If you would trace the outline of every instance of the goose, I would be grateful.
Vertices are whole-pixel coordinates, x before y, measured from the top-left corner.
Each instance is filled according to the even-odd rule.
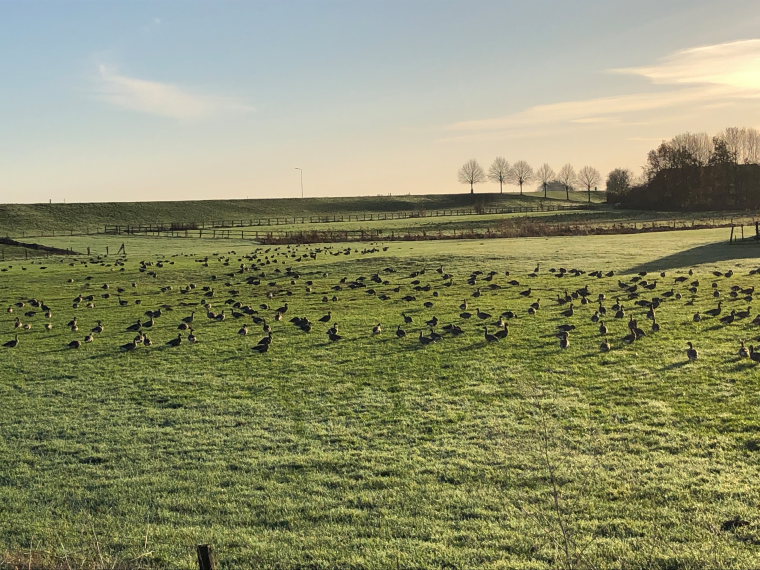
[[[402,313],[402,316],[406,324],[410,324],[413,323],[413,317],[405,314],[406,313]]]
[[[257,345],[271,344],[272,340],[272,334],[270,331],[269,333],[258,341]]]
[[[152,341],[147,335],[143,335],[143,340],[142,342],[144,346],[152,346]]]
[[[657,319],[653,319],[652,326],[652,331],[655,332],[659,332],[661,328],[659,323],[655,320]]]
[[[496,332],[495,336],[500,339],[503,339],[508,337],[509,333],[508,323],[504,322],[502,326],[502,329]]]
[[[85,336],[84,341],[86,343],[90,343],[94,341],[94,336],[93,334],[89,334]]]
[[[749,356],[752,360],[756,362],[760,362],[760,352],[756,352],[754,346],[750,345],[749,348]]]
[[[142,323],[140,318],[138,318],[136,323],[135,323],[131,325],[125,329],[129,332],[139,331],[142,327]]]
[[[71,349],[79,349],[82,345],[81,341],[77,340],[73,340],[66,346]]]
[[[274,318],[277,321],[282,321],[283,318],[283,314],[280,312],[276,312]]]
[[[245,324],[239,329],[238,334],[241,335],[247,335],[248,333],[248,328],[246,324]]]
[[[487,342],[498,342],[499,338],[495,335],[488,332],[488,327],[486,326],[485,328],[484,337]]]
[[[436,341],[435,340],[434,338],[424,336],[422,331],[420,331],[419,336],[419,342],[424,345],[428,345]]]
[[[741,358],[746,358],[750,356],[750,353],[745,345],[745,341],[741,339],[741,345],[738,352],[738,356]]]
[[[529,288],[528,289],[520,292],[520,295],[525,297],[529,297],[531,294],[533,289]]]
[[[595,323],[600,321],[600,315],[598,311],[595,311],[591,318],[591,322]]]
[[[570,334],[566,331],[565,330],[560,338],[559,344],[561,349],[565,349],[569,348],[570,344],[569,335]]]
[[[266,343],[262,344],[258,344],[252,347],[252,350],[256,351],[260,353],[264,353],[268,352],[270,345],[270,343]]]
[[[430,320],[426,321],[426,324],[431,327],[433,327],[437,326],[439,321],[438,320],[436,316],[433,316]]]
[[[373,328],[372,330],[372,334],[375,335],[379,334],[382,332],[382,328],[381,323],[377,323]]]
[[[459,306],[460,310],[464,311],[468,309],[468,304],[466,299],[464,299],[462,303]]]
[[[183,322],[189,324],[193,323],[194,321],[194,319],[195,311],[192,311],[190,316],[187,316],[182,319]]]
[[[24,325],[23,324],[20,320],[20,317],[16,317],[15,320],[14,324],[14,328],[20,328]]]
[[[698,359],[698,353],[697,349],[694,348],[693,344],[690,340],[687,344],[689,348],[686,350],[686,354],[689,361],[694,361]]]
[[[730,324],[734,322],[736,314],[736,310],[732,310],[730,314],[720,318],[720,322],[724,324]]]
[[[600,334],[603,335],[607,335],[608,333],[608,329],[604,321],[601,321],[599,328]]]
[[[396,334],[398,338],[404,338],[406,335],[406,331],[399,326],[398,324]]]
[[[328,331],[328,339],[333,342],[335,342],[343,339],[343,337],[335,332]]]
[[[432,327],[430,329],[430,336],[433,340],[437,341],[442,339],[443,337],[444,336],[434,331]]]
[[[484,320],[492,318],[492,314],[482,311],[478,308],[476,310],[477,317],[482,320]]]
[[[11,340],[4,343],[3,346],[9,348],[13,348],[17,347],[19,343],[18,337],[17,333],[14,339]]]
[[[722,301],[719,301],[717,307],[709,310],[705,311],[705,314],[714,317],[718,316],[721,313],[722,309]]]
[[[98,334],[102,333],[104,331],[104,327],[102,323],[102,321],[98,320],[96,325],[91,331],[91,332]]]
[[[693,316],[693,322],[701,322],[702,318],[700,312],[696,312]]]
[[[167,342],[167,346],[174,347],[180,346],[182,342],[182,337],[181,333],[179,334],[178,334],[176,338],[174,338]]]
[[[603,352],[608,352],[611,350],[611,346],[607,338],[605,337],[604,341],[600,344],[600,350]]]
[[[328,313],[320,318],[318,320],[321,322],[325,322],[325,323],[330,321],[332,317],[331,312],[332,311],[328,311]]]
[[[121,349],[127,351],[131,351],[136,349],[138,345],[138,343],[134,340],[131,341],[121,346]]]
[[[283,314],[287,312],[289,307],[287,301],[283,306],[277,309],[276,312],[279,313]]]
[[[574,314],[574,306],[572,302],[571,302],[568,309],[567,309],[561,313],[563,316],[568,317],[572,317]]]

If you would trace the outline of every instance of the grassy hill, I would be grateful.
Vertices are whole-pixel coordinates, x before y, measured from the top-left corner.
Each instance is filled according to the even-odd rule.
[[[17,235],[21,232],[46,230],[63,231],[80,231],[108,224],[131,224],[173,221],[194,222],[224,219],[321,215],[339,213],[392,212],[463,208],[470,208],[478,204],[485,206],[534,206],[544,199],[542,194],[527,193],[523,196],[515,194],[460,194],[286,199],[217,200],[165,202],[120,202],[53,204],[12,204],[0,205],[0,235]],[[556,204],[566,204],[564,193],[549,193],[549,200]],[[586,194],[580,192],[571,194],[571,203],[586,202]],[[603,199],[604,194],[600,193],[593,198]]]

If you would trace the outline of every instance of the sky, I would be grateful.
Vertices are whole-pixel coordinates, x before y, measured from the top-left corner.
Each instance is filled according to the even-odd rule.
[[[305,197],[469,192],[456,178],[460,166],[473,157],[486,169],[496,156],[559,168],[566,163],[597,168],[604,176],[618,166],[639,173],[649,150],[682,131],[716,133],[728,126],[760,127],[760,9],[755,0],[623,0],[527,1],[497,0],[203,0],[0,0],[0,202],[72,202],[297,197]],[[476,185],[476,192],[498,192],[497,183]]]

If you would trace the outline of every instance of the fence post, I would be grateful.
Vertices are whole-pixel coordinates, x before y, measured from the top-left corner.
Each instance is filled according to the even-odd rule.
[[[199,570],[215,570],[215,565],[212,548],[210,545],[197,545],[197,553],[199,568]]]

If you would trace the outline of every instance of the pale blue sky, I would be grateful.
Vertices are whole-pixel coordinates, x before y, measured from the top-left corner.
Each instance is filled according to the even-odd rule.
[[[300,192],[297,167],[302,167],[306,196],[460,192],[456,172],[463,162],[474,157],[486,168],[496,155],[559,168],[565,163],[596,166],[604,174],[618,165],[639,172],[647,151],[660,140],[687,130],[714,133],[726,126],[760,126],[760,8],[752,1],[593,1],[561,2],[365,1],[66,1],[0,1],[0,202],[179,199],[298,196]],[[496,191],[495,185],[483,184],[476,191]]]

